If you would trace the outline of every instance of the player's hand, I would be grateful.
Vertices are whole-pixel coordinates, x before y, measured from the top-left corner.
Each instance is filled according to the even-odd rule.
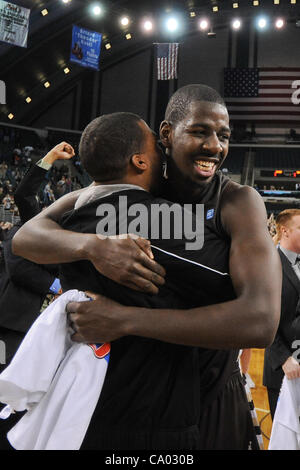
[[[47,163],[52,164],[57,160],[67,160],[71,158],[75,155],[75,151],[71,145],[65,142],[61,142],[49,151],[43,159],[43,162]]]
[[[67,304],[66,309],[68,316],[69,323],[75,332],[72,336],[72,340],[76,342],[93,343],[100,343],[113,341],[127,334],[126,331],[127,317],[126,312],[128,308],[121,305],[114,301],[103,296],[94,294],[89,292],[85,293],[94,300],[90,301],[76,302],[71,302]]]
[[[125,239],[123,235],[99,240],[98,236],[89,237],[87,249],[89,259],[100,273],[118,283],[134,290],[152,294],[157,294],[160,286],[164,285],[165,269],[160,265],[154,261],[149,240],[140,237],[136,238],[129,235]]]
[[[287,379],[291,380],[292,379],[300,378],[300,366],[298,362],[295,358],[291,356],[291,357],[288,358],[282,366],[283,371],[287,378]]]

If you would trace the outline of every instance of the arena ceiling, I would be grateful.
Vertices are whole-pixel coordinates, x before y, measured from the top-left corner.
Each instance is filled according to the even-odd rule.
[[[229,0],[98,0],[71,0],[66,4],[61,0],[13,0],[12,3],[31,9],[27,49],[0,42],[0,80],[5,81],[7,92],[7,105],[0,105],[0,122],[10,122],[7,117],[9,111],[15,114],[14,124],[30,124],[30,117],[34,115],[34,109],[40,109],[53,99],[68,91],[81,76],[89,71],[69,61],[72,32],[72,25],[76,24],[87,29],[100,32],[103,36],[100,63],[100,72],[113,64],[142,50],[155,42],[170,42],[170,36],[163,28],[162,20],[167,14],[174,13],[179,14],[184,26],[181,32],[171,38],[181,42],[187,35],[200,33],[196,23],[202,15],[210,18],[215,31],[223,27],[227,27],[234,16],[248,18],[255,14],[267,12],[272,15],[284,15],[287,21],[295,23],[300,17],[300,0],[292,5],[290,0],[281,0],[279,5],[274,5],[274,0],[260,0],[260,5],[255,7],[252,0],[240,0],[236,2]],[[157,27],[153,32],[146,34],[141,27],[141,21],[147,17],[152,18]],[[91,15],[90,6],[96,3],[102,4],[103,14],[98,17]],[[123,15],[127,15],[131,20],[128,27],[121,27],[119,19]],[[47,80],[57,85],[50,88],[45,102],[45,89],[43,83]],[[27,96],[33,96],[35,101],[29,104],[25,101]],[[71,71],[66,76],[62,70],[68,66]],[[107,50],[104,45],[109,41],[112,49]],[[127,40],[125,36],[129,31],[133,39]],[[45,8],[49,12],[45,17],[41,13]],[[233,9],[233,3],[239,3],[239,8]],[[219,12],[212,12],[215,6],[219,8]],[[195,16],[191,16],[191,12],[195,12]]]

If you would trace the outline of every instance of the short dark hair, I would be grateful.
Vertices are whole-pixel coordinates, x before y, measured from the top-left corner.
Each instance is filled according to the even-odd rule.
[[[192,84],[180,88],[174,93],[170,99],[166,109],[165,115],[165,119],[171,123],[176,124],[185,118],[187,114],[189,107],[192,102],[199,101],[203,101],[220,104],[225,107],[227,107],[223,99],[219,93],[211,87],[201,84]]]
[[[82,165],[90,176],[96,181],[107,181],[124,176],[130,158],[133,154],[141,152],[144,143],[145,135],[138,123],[142,121],[142,118],[136,114],[124,112],[109,113],[96,118],[87,125],[82,134],[79,145],[79,154]]]

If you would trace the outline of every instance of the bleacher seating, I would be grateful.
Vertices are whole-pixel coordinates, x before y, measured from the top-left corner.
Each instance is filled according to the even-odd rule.
[[[300,148],[272,148],[255,148],[255,167],[260,168],[268,168],[275,169],[273,168],[282,169],[300,169]]]
[[[78,153],[79,141],[80,141],[81,133],[82,132],[62,130],[50,128],[46,128],[48,132],[47,142],[48,142],[50,148],[63,141],[65,141],[72,145],[75,151],[75,153]]]
[[[229,151],[228,155],[223,165],[223,168],[227,168],[229,172],[230,173],[235,174],[239,174],[242,172],[243,164],[244,164],[245,150],[247,149],[243,148],[231,147]]]
[[[20,221],[20,217],[15,215],[14,214],[13,212],[9,210],[5,210],[3,204],[0,204],[0,222],[9,222],[13,224],[13,225],[19,223]]]

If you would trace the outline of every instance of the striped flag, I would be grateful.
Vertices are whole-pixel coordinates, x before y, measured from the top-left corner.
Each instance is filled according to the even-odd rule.
[[[178,53],[178,49],[179,43],[156,43],[157,57],[157,80],[168,80],[177,78],[177,67]]]
[[[300,124],[300,68],[253,68],[251,69],[225,69],[224,74],[224,95],[229,114],[231,120],[241,120],[251,122],[257,121],[262,122],[271,122]]]

